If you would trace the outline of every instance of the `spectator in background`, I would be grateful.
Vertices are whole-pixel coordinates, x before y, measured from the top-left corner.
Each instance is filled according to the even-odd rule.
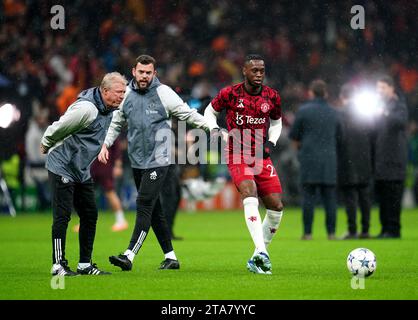
[[[161,205],[165,214],[167,222],[168,227],[170,231],[170,235],[172,240],[182,240],[183,238],[174,235],[174,224],[175,220],[180,204],[182,196],[181,187],[181,174],[179,165],[175,162],[168,166],[168,168],[164,184],[162,185],[160,193],[160,197]],[[178,160],[178,152],[179,154],[178,145],[178,141],[179,137],[178,130],[178,118],[173,115],[171,130],[175,141],[174,146],[175,146],[172,150],[173,156]]]
[[[337,157],[336,153],[338,125],[338,118],[336,110],[329,106],[326,100],[328,95],[326,82],[320,80],[314,80],[309,87],[309,96],[311,100],[300,107],[296,114],[294,122],[289,135],[293,142],[294,147],[299,150],[298,155],[300,166],[300,175],[302,187],[303,207],[303,219],[304,229],[303,240],[311,240],[314,210],[317,191],[319,191],[321,196],[326,215],[326,229],[330,240],[335,239],[336,216],[337,203],[336,195]]]
[[[41,153],[39,149],[39,143],[49,123],[48,118],[49,114],[47,109],[43,109],[38,111],[37,111],[30,121],[28,130],[25,137],[25,147],[28,167],[30,175],[34,182],[37,190],[38,209],[44,210],[50,207],[51,198],[48,183],[48,173],[45,169],[46,155]]]
[[[118,140],[117,139],[110,149],[111,153],[107,164],[102,164],[96,159],[93,163],[91,169],[93,179],[103,190],[108,203],[115,216],[115,222],[112,227],[112,231],[116,232],[128,229],[128,223],[125,217],[121,202],[115,188],[115,179],[122,176],[123,172],[122,161],[122,156]]]
[[[351,84],[346,84],[341,88],[340,97],[342,104],[342,108],[339,113],[341,129],[338,141],[337,156],[338,154],[338,184],[341,189],[342,196],[346,211],[348,220],[348,233],[343,236],[342,239],[369,238],[369,230],[371,203],[370,181],[372,176],[371,125],[370,121],[360,117],[353,100],[354,88]],[[360,206],[362,231],[358,236],[357,229],[356,217],[358,204]],[[369,106],[360,106],[366,108]]]
[[[414,172],[413,193],[413,198],[415,206],[418,204],[418,123],[414,120],[410,121],[409,130],[409,160]]]
[[[164,208],[165,213],[172,240],[181,240],[184,238],[174,235],[174,223],[177,212],[180,204],[181,198],[180,170],[180,169],[178,164],[171,164],[168,168],[166,178],[161,190],[160,195],[161,206]]]
[[[107,164],[103,164],[96,159],[91,166],[91,172],[92,178],[96,185],[101,187],[108,203],[115,216],[115,222],[111,229],[115,232],[126,230],[129,226],[125,217],[121,201],[115,189],[115,179],[119,177],[123,174],[122,160],[122,156],[118,141],[117,139],[110,149],[110,155]],[[75,232],[79,232],[79,225],[75,225],[73,229]]]
[[[376,194],[378,198],[380,219],[382,227],[381,232],[376,238],[401,238],[401,223],[400,219],[405,177],[406,177],[407,153],[407,137],[406,133],[408,118],[408,112],[406,104],[403,98],[397,94],[393,79],[388,76],[384,76],[377,81],[376,88],[383,101],[383,106],[380,117],[377,121],[376,128],[374,145],[375,153],[374,157],[375,183]]]
[[[60,116],[65,113],[66,110],[68,106],[72,104],[76,100],[79,93],[81,91],[79,87],[77,87],[73,82],[72,84],[65,86],[62,91],[60,95],[57,97],[56,102],[57,112]]]

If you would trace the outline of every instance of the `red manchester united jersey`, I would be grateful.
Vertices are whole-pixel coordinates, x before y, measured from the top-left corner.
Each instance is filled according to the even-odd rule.
[[[266,141],[269,125],[269,118],[276,120],[281,119],[281,99],[277,91],[267,86],[263,85],[260,93],[256,95],[249,94],[244,88],[244,83],[234,85],[224,88],[221,90],[211,103],[215,111],[219,112],[226,108],[226,117],[227,129],[235,136],[239,135],[243,146],[242,151],[246,154],[245,150],[250,150],[253,155],[256,144],[264,143]],[[228,149],[232,151],[231,142]]]

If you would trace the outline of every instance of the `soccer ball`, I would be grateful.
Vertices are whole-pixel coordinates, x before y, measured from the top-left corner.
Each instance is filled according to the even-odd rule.
[[[376,269],[376,257],[374,253],[370,250],[366,248],[356,248],[350,252],[347,258],[347,266],[349,271],[354,275],[358,277],[367,277],[373,274]]]

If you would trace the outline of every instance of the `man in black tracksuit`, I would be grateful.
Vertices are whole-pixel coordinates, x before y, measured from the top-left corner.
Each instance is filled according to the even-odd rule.
[[[380,116],[377,120],[375,132],[374,145],[374,172],[376,194],[378,198],[380,218],[382,229],[378,238],[401,238],[401,225],[400,220],[402,199],[406,174],[407,158],[407,134],[408,111],[404,99],[397,95],[393,79],[386,76],[377,81],[377,90],[383,101],[383,105]]]
[[[53,257],[52,275],[66,276],[83,275],[102,275],[111,273],[100,270],[91,261],[98,212],[95,201],[94,186],[90,173],[90,166],[100,152],[108,128],[112,119],[112,112],[117,109],[122,101],[126,88],[126,79],[117,72],[106,74],[100,86],[83,91],[74,103],[69,106],[66,112],[60,119],[49,126],[43,136],[41,143],[41,153],[48,153],[46,164],[48,170],[51,193],[53,213],[52,237]],[[80,258],[76,272],[71,271],[65,258],[66,238],[66,232],[71,216],[72,207],[74,207],[80,218],[79,240],[80,244]]]

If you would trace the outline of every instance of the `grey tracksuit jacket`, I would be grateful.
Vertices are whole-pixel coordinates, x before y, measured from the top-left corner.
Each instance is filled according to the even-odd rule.
[[[131,80],[127,88],[124,99],[119,109],[114,114],[105,141],[106,146],[110,147],[120,133],[123,126],[127,123],[128,152],[132,167],[138,169],[148,169],[158,167],[168,166],[172,163],[171,152],[171,116],[174,115],[180,120],[184,120],[195,127],[203,129],[207,131],[212,129],[203,116],[198,113],[196,109],[191,109],[171,88],[166,85],[160,83],[158,79],[154,77],[150,86],[146,91],[139,91],[135,79]]]
[[[72,182],[82,183],[90,179],[90,168],[91,164],[96,158],[100,151],[106,135],[106,133],[112,119],[112,113],[115,109],[108,109],[104,104],[98,87],[85,90],[79,94],[78,99],[72,104],[68,108],[64,115],[57,121],[48,127],[42,138],[41,143],[49,149],[46,162],[46,168],[50,171],[67,179]]]

